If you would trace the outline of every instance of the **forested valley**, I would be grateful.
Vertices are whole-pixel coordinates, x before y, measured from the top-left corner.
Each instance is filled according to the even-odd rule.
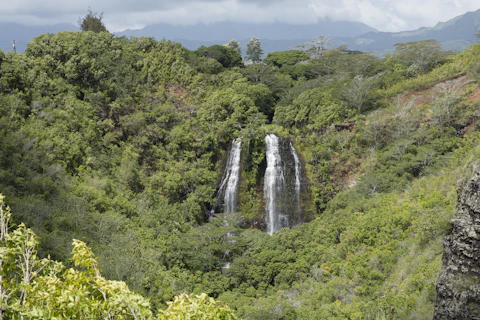
[[[322,43],[311,43],[308,49],[272,53],[245,66],[237,49],[220,45],[189,51],[177,43],[146,38],[117,37],[109,33],[86,31],[42,35],[31,41],[23,54],[0,52],[0,218],[2,227],[0,251],[0,314],[6,319],[175,318],[175,312],[198,313],[198,319],[372,319],[432,319],[436,280],[441,266],[443,237],[450,232],[459,183],[471,172],[480,154],[480,85],[480,43],[461,53],[442,51],[435,41],[398,44],[395,52],[380,58],[343,47],[325,48]],[[295,149],[301,169],[301,222],[267,233],[264,182],[267,164],[265,137],[274,135]],[[236,210],[226,219],[218,203],[219,189],[234,141],[242,143]]]

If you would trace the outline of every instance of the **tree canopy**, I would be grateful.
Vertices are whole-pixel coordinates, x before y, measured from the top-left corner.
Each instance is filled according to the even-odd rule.
[[[79,27],[81,31],[103,32],[108,32],[108,31],[102,20],[103,18],[103,13],[99,14],[92,12],[91,8],[89,8],[86,16],[82,18],[79,18],[78,23],[78,27]]]
[[[225,45],[228,47],[234,49],[241,57],[242,53],[242,52],[240,44],[241,43],[234,39],[232,39]]]
[[[277,67],[288,66],[292,66],[300,62],[305,61],[309,59],[309,55],[302,51],[298,50],[288,50],[288,51],[269,53],[263,61],[267,64],[272,64]]]
[[[225,68],[229,68],[237,66],[241,66],[243,65],[241,56],[238,51],[238,50],[229,46],[215,45],[208,47],[202,46],[193,52],[199,57],[211,58],[217,61]]]
[[[441,45],[437,40],[424,40],[422,41],[396,44],[396,54],[393,59],[405,66],[407,74],[417,76],[431,70],[435,67],[443,63],[449,53],[447,52],[440,51]]]

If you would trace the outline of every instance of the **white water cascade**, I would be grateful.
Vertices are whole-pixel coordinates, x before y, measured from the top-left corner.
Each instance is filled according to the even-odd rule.
[[[240,177],[241,144],[242,146],[240,139],[235,139],[232,144],[232,147],[229,154],[226,167],[224,173],[218,192],[220,199],[223,195],[223,208],[225,223],[226,227],[229,225],[228,218],[228,213],[236,212],[237,202],[238,188]],[[230,268],[231,262],[227,261],[225,265],[222,268],[222,272]],[[228,249],[225,253],[225,259],[229,256],[230,252]],[[226,236],[227,239],[232,237],[233,234],[229,232]],[[226,240],[232,243],[236,240]]]
[[[270,235],[284,227],[288,227],[288,219],[282,215],[282,211],[279,207],[280,202],[277,198],[282,195],[285,188],[285,180],[282,159],[281,160],[279,140],[278,137],[272,134],[268,134],[265,139],[266,145],[266,151],[267,167],[264,180],[264,196],[266,204],[267,224],[267,231]]]
[[[270,134],[265,137],[267,166],[264,179],[264,196],[266,208],[266,223],[267,231],[270,235],[278,231],[282,228],[288,228],[302,222],[301,195],[301,163],[298,155],[291,142],[283,138],[280,138],[273,134]]]
[[[292,143],[290,143],[290,147],[292,154],[294,158],[295,168],[295,197],[294,197],[296,208],[299,212],[301,210],[300,199],[301,193],[300,195],[301,189],[300,175],[301,173],[301,164],[297,153],[295,148],[293,147]]]
[[[220,185],[219,192],[220,195],[223,195],[223,212],[225,213],[236,212],[237,197],[238,191],[238,186],[240,178],[240,170],[241,148],[242,143],[239,139],[235,139],[232,144],[232,148],[229,154],[226,167],[222,181]]]

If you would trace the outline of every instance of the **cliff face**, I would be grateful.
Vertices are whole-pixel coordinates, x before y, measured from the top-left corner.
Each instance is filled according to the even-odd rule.
[[[444,246],[443,265],[437,282],[437,295],[434,316],[434,320],[447,319],[480,319],[480,168],[476,168],[472,178],[459,193],[456,216],[452,221],[452,233],[445,239]]]

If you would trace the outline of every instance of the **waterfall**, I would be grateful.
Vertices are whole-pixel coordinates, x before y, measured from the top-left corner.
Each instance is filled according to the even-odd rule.
[[[288,140],[282,139],[273,134],[270,134],[265,137],[267,166],[264,179],[264,195],[266,210],[266,219],[267,231],[270,235],[284,227],[288,228],[302,222],[302,213],[300,201],[301,193],[301,165],[299,157],[294,147]]]
[[[223,208],[225,223],[226,227],[229,225],[227,213],[236,212],[238,190],[238,186],[240,178],[241,143],[240,139],[235,139],[232,143],[232,147],[229,154],[226,167],[224,173],[218,192],[219,196],[219,200],[223,201]],[[227,261],[225,265],[222,266],[222,272],[230,268],[231,262]],[[230,255],[230,251],[228,249],[223,256],[226,258]],[[234,235],[229,231],[226,236],[227,239]],[[234,243],[236,240],[226,240],[230,243]]]
[[[288,138],[280,138],[273,134],[269,134],[265,137],[266,155],[266,169],[264,179],[264,193],[266,216],[265,220],[266,224],[266,230],[270,235],[284,227],[288,228],[297,225],[303,223],[302,207],[300,202],[302,189],[301,178],[301,173],[302,169],[300,159],[293,145]],[[237,212],[238,193],[241,169],[240,165],[242,148],[242,143],[239,139],[235,139],[229,152],[224,172],[217,195],[218,202],[216,206],[217,210],[224,213],[225,226],[229,226],[229,213]],[[235,240],[229,239],[234,235],[229,232],[226,236],[226,241],[234,243]],[[227,269],[229,264],[224,265]]]
[[[301,181],[300,183],[301,165],[297,152],[290,141],[290,149],[294,158],[295,168],[295,196],[294,198],[297,209],[299,211],[301,210],[300,203]]]
[[[284,194],[285,184],[283,165],[280,153],[280,146],[278,137],[272,134],[268,134],[265,139],[266,145],[266,151],[267,167],[264,180],[264,197],[266,202],[267,224],[267,231],[270,235],[284,227],[288,227],[288,220],[282,213],[280,197]]]
[[[232,144],[232,147],[228,157],[227,164],[225,169],[223,178],[219,188],[219,195],[223,196],[223,212],[225,213],[236,212],[237,197],[238,191],[238,185],[240,178],[240,169],[241,143],[240,139],[235,139]]]

